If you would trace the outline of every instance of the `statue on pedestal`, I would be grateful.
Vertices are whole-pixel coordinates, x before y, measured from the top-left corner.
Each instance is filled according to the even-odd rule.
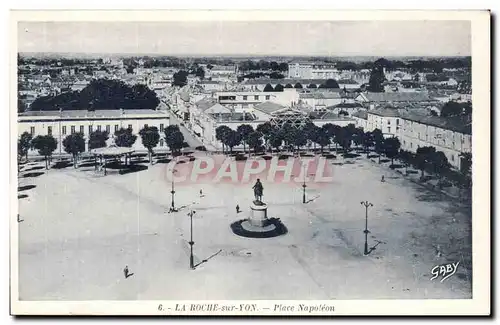
[[[255,201],[253,202],[257,205],[263,205],[262,199],[263,193],[263,186],[259,179],[258,178],[254,186],[252,187],[254,191]]]

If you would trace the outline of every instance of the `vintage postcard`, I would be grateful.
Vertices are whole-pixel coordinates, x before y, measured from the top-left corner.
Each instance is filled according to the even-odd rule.
[[[12,11],[10,56],[11,126],[11,314],[16,315],[324,315],[490,315],[490,12],[483,11]]]

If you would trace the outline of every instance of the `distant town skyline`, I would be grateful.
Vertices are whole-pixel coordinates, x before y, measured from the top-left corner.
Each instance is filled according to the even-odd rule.
[[[393,57],[408,56],[469,56],[471,52],[471,34],[469,21],[290,21],[269,22],[265,21],[253,22],[235,21],[170,22],[18,22],[18,51],[33,53],[58,53],[143,55],[240,56],[385,56]]]

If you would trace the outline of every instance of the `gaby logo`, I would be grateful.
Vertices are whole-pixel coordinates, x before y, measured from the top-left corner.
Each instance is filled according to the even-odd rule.
[[[264,181],[272,183],[288,183],[292,182],[299,183],[306,182],[310,185],[333,182],[332,171],[332,167],[326,158],[322,157],[311,157],[280,159],[276,156],[271,159],[264,159],[260,157],[250,158],[245,161],[237,161],[233,158],[229,157],[219,157],[201,156],[194,159],[187,159],[183,158],[170,161],[166,166],[164,171],[166,180],[177,184],[212,183],[249,183],[254,181],[258,178]]]
[[[440,282],[442,282],[448,278],[455,274],[459,264],[459,262],[455,263],[451,263],[440,265],[435,266],[431,271],[431,272],[434,276],[430,279],[433,280],[441,276],[443,277]]]

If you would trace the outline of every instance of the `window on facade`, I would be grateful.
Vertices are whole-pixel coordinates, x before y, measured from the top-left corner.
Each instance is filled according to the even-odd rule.
[[[391,127],[388,127],[388,133],[392,132],[391,131]]]
[[[82,124],[79,128],[79,132],[82,134],[84,134],[84,127]]]
[[[115,125],[114,127],[114,131],[117,132],[118,130],[119,125]]]
[[[389,125],[391,124],[391,120],[389,119],[387,122],[388,126]]]
[[[396,119],[396,125],[399,125],[399,119]]]
[[[451,160],[454,161],[454,155],[451,155]]]
[[[255,95],[254,98],[254,100],[259,100],[259,96],[257,95]]]
[[[247,100],[247,97],[249,96],[243,96],[243,100]]]
[[[30,131],[31,135],[34,135],[35,131],[35,127],[30,127]]]
[[[110,131],[110,125],[106,125],[106,131],[109,135]]]
[[[66,126],[62,126],[62,135],[66,135]]]
[[[160,146],[164,146],[164,140],[162,139],[160,139]]]
[[[71,126],[71,134],[74,134],[75,132],[75,126]]]
[[[52,135],[52,127],[50,126],[48,126],[47,130],[47,134],[50,135]]]
[[[164,124],[160,124],[160,132],[164,132]]]
[[[97,127],[97,131],[101,131],[101,125],[98,125]]]
[[[410,148],[412,148],[413,147],[411,142],[410,144]]]
[[[266,95],[266,100],[270,100],[270,95]]]

